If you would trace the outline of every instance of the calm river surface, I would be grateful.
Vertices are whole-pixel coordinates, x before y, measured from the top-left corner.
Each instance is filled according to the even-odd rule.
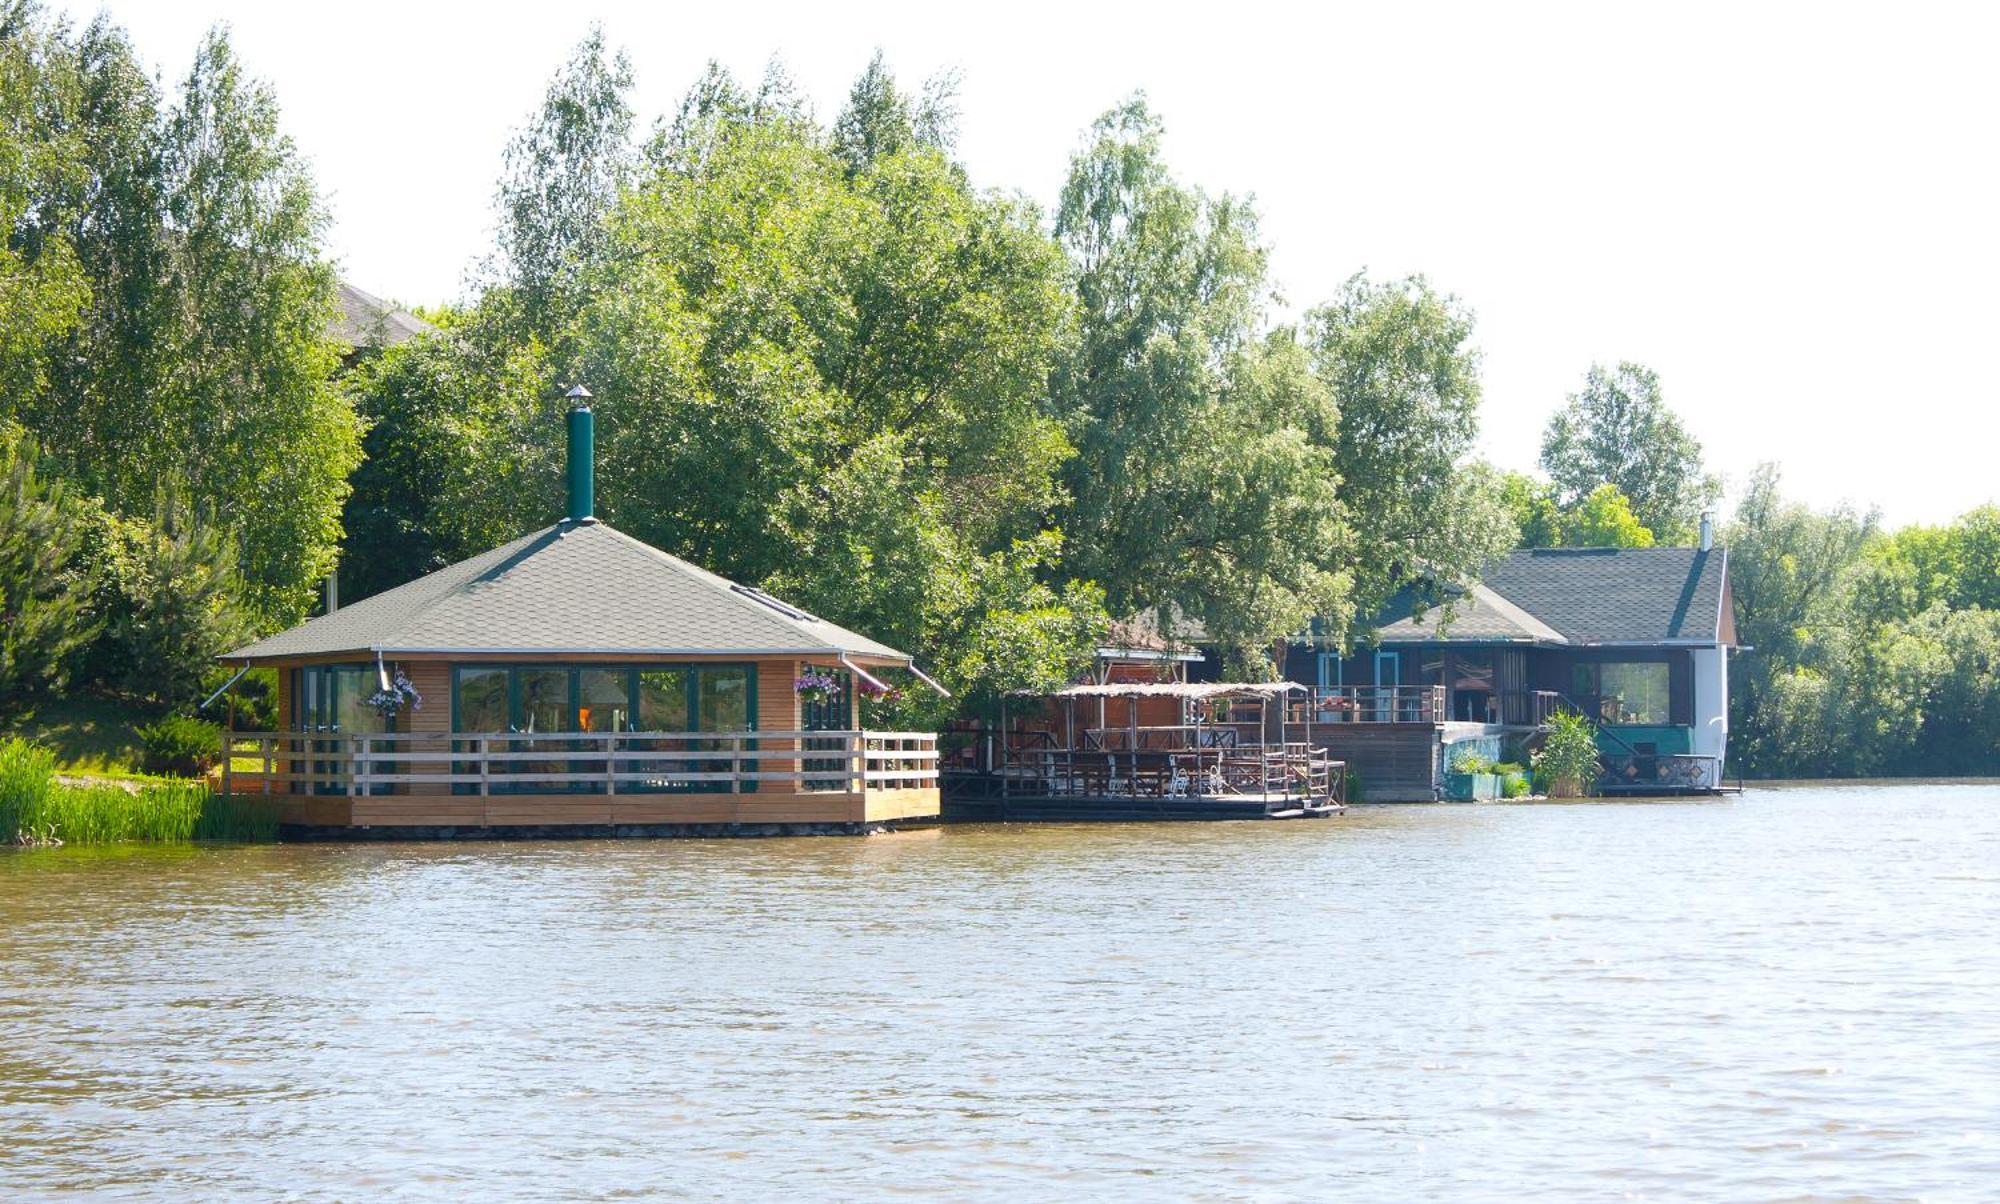
[[[0,854],[0,1198],[379,1199],[978,1196],[1414,1199],[2000,1199],[2000,786],[1904,785],[1757,789],[1739,800],[1611,805],[1364,808],[1336,821],[1192,826],[982,827],[864,839],[339,846]]]

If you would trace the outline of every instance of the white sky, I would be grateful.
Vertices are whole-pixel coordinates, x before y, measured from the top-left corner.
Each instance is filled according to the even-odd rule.
[[[1594,360],[1647,362],[1733,487],[1762,459],[1782,462],[1789,491],[1814,503],[1880,504],[1891,522],[1940,521],[2000,494],[2000,386],[1990,363],[2000,305],[2000,157],[1995,156],[2000,6],[1639,6],[1258,5],[912,4],[443,3],[346,0],[335,6],[232,0],[110,0],[105,6],[172,82],[208,25],[227,21],[251,70],[275,84],[290,133],[311,160],[335,217],[331,248],[356,285],[415,304],[454,298],[491,237],[490,199],[504,144],[593,19],[634,58],[642,120],[670,110],[710,57],[752,82],[777,53],[829,120],[876,45],[907,85],[949,65],[963,70],[961,151],[977,182],[1053,201],[1084,127],[1128,92],[1143,88],[1166,121],[1175,170],[1205,188],[1255,194],[1284,298],[1299,309],[1325,298],[1353,271],[1424,274],[1474,307],[1485,361],[1484,453],[1504,466],[1532,468],[1542,423]],[[55,0],[81,19],[101,7],[92,0]]]

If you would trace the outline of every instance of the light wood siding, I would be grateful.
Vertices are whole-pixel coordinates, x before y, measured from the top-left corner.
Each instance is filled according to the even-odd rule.
[[[798,731],[800,723],[800,708],[793,684],[799,669],[799,662],[788,660],[765,660],[757,664],[757,706],[756,727],[762,731]],[[797,772],[799,764],[796,759],[773,759],[763,762],[760,768],[775,772]],[[800,742],[795,739],[759,740],[759,748],[767,750],[797,750]]]
[[[453,709],[450,665],[445,662],[398,662],[423,699],[421,710],[406,711],[399,718],[399,730],[428,733],[447,733],[451,730]],[[452,792],[448,783],[411,783],[404,789],[409,795],[448,795]],[[410,763],[407,773],[446,774],[450,764],[442,762]],[[436,746],[425,744],[426,751]]]

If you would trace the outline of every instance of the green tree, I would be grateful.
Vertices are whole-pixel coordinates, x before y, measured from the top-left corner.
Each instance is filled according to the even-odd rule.
[[[1737,756],[1754,773],[1789,764],[1785,732],[1797,733],[1797,722],[1763,714],[1768,702],[1785,701],[1789,714],[1797,714],[1804,695],[1823,699],[1822,684],[1839,669],[1842,659],[1834,651],[1847,622],[1847,606],[1861,557],[1877,529],[1878,519],[1843,509],[1819,515],[1782,497],[1776,465],[1758,467],[1723,539],[1728,548],[1738,641],[1756,650],[1731,660],[1731,724]],[[1784,699],[1774,699],[1773,690],[1783,681],[1792,682]]]
[[[1503,470],[1500,474],[1501,502],[1516,530],[1516,546],[1522,548],[1557,547],[1557,525],[1560,515],[1553,486],[1529,474]]]
[[[1611,371],[1593,364],[1583,389],[1549,420],[1543,439],[1540,465],[1557,487],[1559,504],[1566,508],[1579,504],[1601,484],[1612,483],[1626,496],[1641,525],[1669,542],[1687,542],[1701,512],[1718,495],[1718,483],[1704,471],[1700,446],[1662,399],[1657,373],[1628,361]]]
[[[1558,513],[1555,520],[1553,547],[1580,547],[1643,548],[1654,546],[1654,534],[1642,524],[1633,512],[1630,502],[1614,485],[1607,482],[1599,486],[1575,505]]]
[[[205,38],[172,106],[165,104],[122,31],[101,18],[78,32],[28,6],[12,5],[4,19],[20,35],[0,42],[9,92],[31,95],[26,128],[13,136],[41,147],[13,183],[18,205],[9,248],[38,263],[68,247],[88,299],[72,323],[57,323],[31,374],[41,385],[0,401],[45,447],[49,467],[125,515],[148,515],[161,490],[183,490],[211,505],[239,540],[250,595],[264,621],[281,623],[301,614],[332,560],[345,481],[359,454],[353,413],[328,381],[337,359],[325,331],[332,310],[331,271],[318,252],[325,218],[302,160],[278,127],[278,108],[268,88],[248,78],[220,32]]]
[[[546,522],[559,510],[562,485],[562,400],[550,386],[550,372],[538,342],[515,342],[506,324],[475,315],[468,319],[450,318],[450,332],[407,341],[358,366],[348,385],[367,428],[364,461],[354,474],[342,521],[345,535],[340,584],[343,598],[354,602],[505,542]]]
[[[1081,314],[1080,338],[1056,375],[1056,395],[1080,451],[1065,473],[1070,499],[1062,518],[1075,571],[1101,583],[1116,614],[1168,607],[1202,619],[1212,636],[1247,653],[1326,615],[1343,627],[1349,615],[1351,535],[1342,521],[1333,444],[1338,418],[1333,396],[1290,331],[1260,335],[1268,290],[1254,213],[1242,200],[1212,196],[1174,181],[1160,152],[1161,125],[1138,97],[1100,118],[1071,165],[1055,228],[1070,256]]]
[[[608,224],[612,249],[593,276],[578,327],[584,375],[598,397],[600,514],[638,537],[934,658],[955,690],[974,696],[998,687],[999,664],[969,650],[1006,641],[1018,614],[1074,605],[1088,627],[1092,595],[1064,581],[1050,546],[1030,539],[1031,556],[1016,547],[1059,499],[1056,472],[1073,450],[1045,404],[1046,383],[1067,335],[1070,311],[1061,255],[1023,201],[972,191],[962,170],[929,145],[905,145],[857,167],[833,153],[827,135],[781,107],[744,106],[733,82],[708,76],[649,173],[618,204]],[[981,596],[969,583],[1019,580],[1026,571],[1051,593],[1008,604]]]
[[[582,289],[608,247],[605,219],[639,164],[632,138],[633,113],[628,100],[634,77],[624,51],[608,51],[601,26],[594,26],[550,83],[539,109],[508,146],[498,196],[501,274],[516,292],[526,332],[545,337],[565,326],[583,301]]]
[[[1478,431],[1478,357],[1471,347],[1472,316],[1455,298],[1437,293],[1419,276],[1377,284],[1358,273],[1347,281],[1335,299],[1309,312],[1304,326],[1315,375],[1331,389],[1338,411],[1334,466],[1341,479],[1343,508],[1354,538],[1350,548],[1358,603],[1369,614],[1414,578],[1461,582],[1475,578],[1517,538],[1517,519],[1509,507],[1509,482],[1482,466],[1467,466]]]
[[[93,601],[94,610],[106,619],[103,635],[92,645],[87,663],[93,683],[132,696],[180,707],[198,704],[218,657],[247,641],[254,632],[253,618],[244,610],[239,554],[228,531],[200,515],[186,498],[163,498],[152,521],[110,518],[99,543],[104,570]]]
[[[8,718],[64,687],[68,659],[94,636],[96,621],[86,605],[90,582],[89,567],[82,556],[83,529],[60,483],[47,483],[38,475],[35,445],[0,422],[0,719]]]

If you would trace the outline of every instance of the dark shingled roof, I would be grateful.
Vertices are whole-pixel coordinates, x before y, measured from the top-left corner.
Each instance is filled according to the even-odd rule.
[[[437,329],[432,325],[387,301],[341,280],[335,280],[338,311],[328,332],[332,338],[352,348],[366,347],[384,349]]]
[[[1724,638],[1720,625],[1727,550],[1673,547],[1636,549],[1539,549],[1515,551],[1488,571],[1440,638],[1435,632],[1435,611],[1420,621],[1412,619],[1413,600],[1403,595],[1385,613],[1379,629],[1382,642],[1519,641],[1529,638],[1517,616],[1494,607],[1482,597],[1488,592],[1545,630],[1534,642],[1567,644],[1709,642]]]
[[[1378,627],[1378,638],[1383,642],[1416,643],[1563,643],[1560,633],[1482,584],[1476,584],[1450,601],[1448,617],[1444,606],[1431,605],[1419,611],[1417,593],[1407,589],[1393,599],[1384,616],[1398,616]]]
[[[345,653],[574,653],[802,656],[833,656],[842,652],[908,663],[908,655],[743,587],[634,539],[602,523],[561,523],[232,652],[225,659],[263,660]]]

